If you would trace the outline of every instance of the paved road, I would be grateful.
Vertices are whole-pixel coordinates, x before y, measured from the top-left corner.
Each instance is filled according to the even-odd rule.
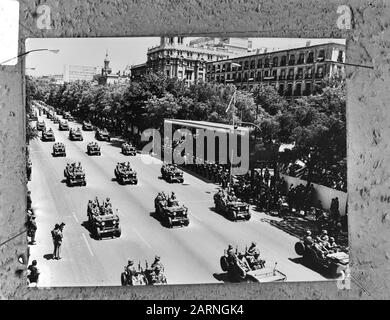
[[[294,249],[296,238],[262,221],[263,213],[254,212],[249,222],[231,222],[213,211],[213,195],[217,188],[214,184],[205,182],[189,174],[184,173],[185,184],[169,184],[160,178],[161,161],[147,155],[125,156],[121,154],[119,141],[114,139],[110,142],[98,142],[101,146],[102,156],[87,156],[86,151],[88,142],[95,141],[93,132],[83,132],[84,142],[73,142],[69,140],[67,131],[58,131],[58,126],[43,116],[48,128],[52,127],[57,141],[63,142],[66,146],[67,157],[52,157],[51,152],[53,143],[34,140],[30,146],[32,165],[32,180],[29,184],[38,226],[36,237],[37,244],[31,247],[31,260],[36,258],[41,272],[40,286],[89,286],[104,285],[111,286],[120,285],[120,274],[129,257],[144,265],[146,260],[151,263],[156,254],[161,255],[169,284],[208,283],[219,282],[217,274],[222,272],[219,265],[219,258],[229,243],[242,249],[252,241],[257,242],[262,255],[271,267],[277,261],[279,270],[286,274],[288,281],[312,281],[325,280],[324,276],[300,264]],[[122,233],[120,238],[101,240],[94,240],[82,223],[87,220],[86,210],[88,201],[96,196],[100,198],[110,197],[114,208],[119,210]],[[179,201],[184,203],[190,210],[190,225],[186,228],[165,228],[149,214],[154,210],[154,199],[157,193],[163,190],[167,192],[175,191]],[[86,171],[87,187],[67,187],[63,180],[63,171],[67,162],[79,161]],[[117,161],[129,161],[138,174],[139,181],[138,185],[119,185],[114,179],[114,169]],[[49,260],[53,248],[50,232],[55,223],[66,222],[61,260]],[[70,121],[70,127],[81,127],[81,125]]]

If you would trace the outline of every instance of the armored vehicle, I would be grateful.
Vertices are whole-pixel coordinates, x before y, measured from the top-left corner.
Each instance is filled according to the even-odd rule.
[[[77,127],[77,130],[73,128],[71,130],[70,128],[69,135],[69,139],[72,141],[83,141],[83,137],[82,132],[79,127],[78,129]]]
[[[127,155],[135,156],[136,154],[136,149],[132,144],[128,143],[123,143],[122,146],[122,154]]]
[[[163,179],[171,183],[174,182],[184,183],[183,173],[175,164],[164,164],[161,169],[161,172]]]
[[[110,141],[110,135],[107,129],[97,129],[95,132],[95,138],[100,141]]]
[[[99,155],[99,156],[101,155],[100,146],[95,142],[90,142],[89,144],[88,142],[87,149],[87,154],[90,155]]]
[[[120,220],[118,214],[118,210],[114,213],[109,197],[105,201],[99,202],[97,196],[93,201],[89,200],[87,208],[88,221],[89,227],[95,238],[99,240],[103,238],[104,235],[109,235],[117,237],[120,237],[121,233],[121,229],[119,224]]]
[[[66,156],[66,151],[64,143],[58,142],[53,145],[53,157],[62,156]]]
[[[69,164],[69,162],[64,170],[64,177],[66,178],[66,182],[68,186],[79,185],[86,186],[85,172],[84,171],[80,163],[75,163]]]
[[[251,216],[249,209],[249,205],[243,202],[238,199],[233,195],[228,194],[224,191],[221,190],[213,196],[216,211],[222,214],[229,219],[233,221],[242,220],[250,220]]]
[[[174,226],[188,226],[190,221],[188,215],[188,208],[183,205],[179,205],[178,201],[174,198],[168,197],[163,193],[159,193],[155,199],[155,213],[156,217],[160,220],[162,224],[171,229]]]
[[[128,163],[125,162],[121,163],[117,163],[114,173],[117,181],[121,184],[136,184],[138,183],[137,174],[135,170],[131,168],[129,161]]]

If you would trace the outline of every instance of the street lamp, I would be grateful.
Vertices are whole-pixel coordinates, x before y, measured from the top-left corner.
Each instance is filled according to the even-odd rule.
[[[56,54],[61,50],[55,49],[49,49],[46,48],[42,49],[36,49],[27,51],[22,53],[17,56],[10,59],[4,61],[0,63],[0,65],[2,65],[8,62],[18,58],[26,55],[32,52],[41,51],[48,51]]]

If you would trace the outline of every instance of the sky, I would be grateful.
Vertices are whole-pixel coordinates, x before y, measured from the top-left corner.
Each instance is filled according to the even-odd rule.
[[[146,62],[146,55],[148,48],[159,45],[160,41],[160,37],[128,37],[126,38],[31,38],[26,40],[26,51],[37,49],[59,49],[57,54],[47,51],[32,52],[26,56],[26,73],[34,76],[60,74],[63,73],[64,64],[90,66],[101,68],[107,51],[113,73],[124,70],[128,65],[140,64]],[[266,48],[270,51],[279,50],[297,47],[304,47],[309,39],[312,45],[329,42],[333,42],[345,44],[345,39],[327,39],[285,38],[249,38],[253,42],[252,48]],[[185,43],[190,41],[195,38],[185,38]]]

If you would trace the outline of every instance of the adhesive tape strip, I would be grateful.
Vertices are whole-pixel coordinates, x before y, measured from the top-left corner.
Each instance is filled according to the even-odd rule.
[[[14,0],[1,0],[0,3],[0,65],[16,65],[17,61],[18,49],[19,16],[19,2]]]

